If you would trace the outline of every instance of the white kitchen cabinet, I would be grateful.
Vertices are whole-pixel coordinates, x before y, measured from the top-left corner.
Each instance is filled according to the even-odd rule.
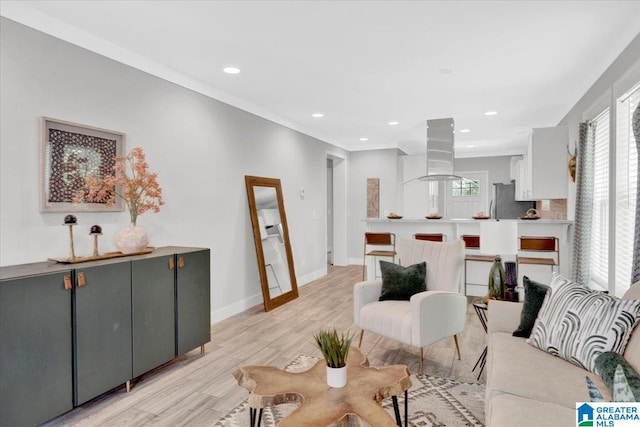
[[[568,192],[567,152],[568,138],[568,131],[565,126],[538,128],[533,129],[530,136],[527,153],[517,167],[519,177],[516,181],[516,200],[566,199]]]
[[[529,167],[528,156],[524,155],[522,159],[519,159],[516,163],[515,169],[516,174],[515,183],[515,199],[518,201],[527,201],[531,200],[531,188],[530,177],[528,171]]]

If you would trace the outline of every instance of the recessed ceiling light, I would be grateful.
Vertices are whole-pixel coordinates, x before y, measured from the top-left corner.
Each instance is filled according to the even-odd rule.
[[[368,141],[368,138],[367,137],[363,137],[358,139],[361,141]]]
[[[462,129],[458,132],[463,133],[469,133],[470,131],[470,129]]]
[[[387,123],[389,124],[388,125],[394,126],[399,124],[399,122],[397,121],[391,121]]]
[[[439,73],[444,74],[448,74],[452,73],[453,70],[449,68],[443,68],[439,70]]]
[[[467,145],[466,148],[473,148],[476,146],[474,145]]]
[[[236,74],[240,73],[240,69],[239,69],[235,67],[226,67],[222,70],[226,73],[231,74]]]
[[[322,113],[314,113],[313,112],[312,117],[317,118],[321,118],[325,115]]]
[[[484,113],[484,115],[489,116],[493,116],[498,114],[497,111],[488,111]]]

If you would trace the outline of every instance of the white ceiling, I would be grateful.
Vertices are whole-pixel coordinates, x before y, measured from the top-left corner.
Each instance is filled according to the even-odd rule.
[[[640,1],[168,1],[1,1],[0,13],[4,16],[252,112],[349,150],[398,147],[410,153],[425,152],[425,120],[453,116],[457,130],[468,128],[470,133],[456,133],[456,153],[458,157],[517,153],[525,146],[529,128],[555,126],[640,31]],[[240,75],[223,74],[222,68],[231,65],[241,68]],[[489,118],[482,113],[493,109],[499,114]],[[325,113],[321,120],[310,116],[315,112]],[[397,127],[386,124],[398,120]]]

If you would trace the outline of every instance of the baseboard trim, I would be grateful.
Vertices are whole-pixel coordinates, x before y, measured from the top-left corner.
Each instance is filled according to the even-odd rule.
[[[263,304],[263,300],[262,293],[260,293],[224,307],[211,311],[211,324],[213,324],[231,317],[257,305]],[[303,286],[313,281],[326,275],[327,273],[326,265],[324,268],[315,271],[296,278],[299,287]]]
[[[327,268],[326,266],[323,268],[315,271],[296,278],[298,286],[300,287],[305,285],[326,275],[327,275]]]
[[[261,293],[255,295],[232,304],[226,306],[216,310],[211,310],[211,323],[213,324],[245,311],[250,308],[263,303],[263,299]]]

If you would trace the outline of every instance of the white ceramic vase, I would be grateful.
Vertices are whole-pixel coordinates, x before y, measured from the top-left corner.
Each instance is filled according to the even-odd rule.
[[[139,227],[132,223],[118,232],[115,238],[116,247],[124,254],[129,254],[139,252],[147,248],[149,240],[147,232],[143,227]]]
[[[336,388],[340,388],[345,386],[347,382],[347,366],[339,368],[334,368],[327,366],[326,369],[327,383],[329,387]]]

